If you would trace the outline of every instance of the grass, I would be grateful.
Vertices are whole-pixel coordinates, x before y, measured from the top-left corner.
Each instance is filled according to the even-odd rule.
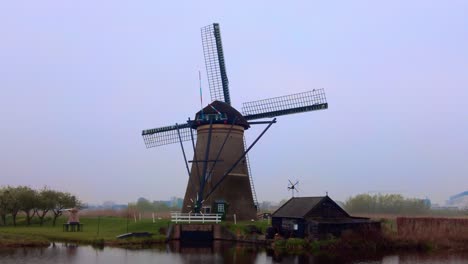
[[[39,237],[33,237],[28,235],[10,234],[4,234],[0,233],[0,248],[5,247],[46,247],[50,245],[50,243],[47,239]]]
[[[263,234],[265,234],[266,230],[269,226],[271,226],[270,222],[267,220],[260,220],[256,221],[238,221],[236,225],[232,222],[222,222],[221,224],[225,226],[225,227],[239,238],[246,238],[250,236],[252,232],[250,232],[254,229],[260,230],[259,231]]]
[[[440,250],[463,251],[468,250],[468,218],[452,218],[408,217],[402,218],[393,217],[391,218],[379,219],[382,224],[382,232],[375,230],[346,231],[338,238],[331,238],[323,240],[311,241],[307,244],[303,241],[297,239],[277,240],[273,243],[274,250],[289,252],[311,252],[314,254],[332,253],[332,254],[365,252],[370,253],[404,251],[436,251]]]
[[[169,225],[170,220],[158,220],[154,223],[149,219],[143,219],[135,223],[132,218],[128,223],[127,229],[127,219],[120,217],[105,216],[103,217],[81,217],[80,221],[84,226],[83,232],[63,232],[62,225],[66,220],[65,217],[59,218],[56,226],[52,226],[51,221],[47,221],[43,226],[36,224],[29,226],[25,225],[21,219],[16,227],[12,226],[0,226],[0,243],[6,244],[18,241],[33,241],[39,239],[45,239],[53,241],[62,241],[102,245],[146,244],[164,242],[165,240],[165,231]],[[115,237],[128,232],[149,232],[154,235],[150,238],[141,238],[119,239]],[[13,238],[11,239],[6,238],[9,236],[22,236],[23,240]]]
[[[274,248],[295,252],[304,251],[314,252],[323,251],[329,251],[334,252],[346,250],[359,251],[402,250],[415,249],[421,250],[444,249],[459,249],[466,250],[468,243],[468,219],[438,218],[387,218],[382,220],[382,233],[377,234],[372,232],[361,234],[346,232],[341,237],[322,241],[306,242],[300,239],[290,239],[283,241],[275,241]],[[135,222],[133,218],[129,219],[127,229],[127,219],[117,215],[115,216],[82,216],[81,221],[84,225],[84,232],[63,232],[62,225],[66,220],[66,216],[59,218],[56,226],[52,226],[51,219],[47,219],[44,226],[40,226],[36,219],[31,226],[26,226],[24,218],[19,218],[17,226],[0,226],[0,246],[47,246],[49,241],[58,241],[84,243],[99,246],[107,245],[129,247],[139,247],[157,243],[163,243],[166,238],[166,231],[170,224],[170,219],[159,219],[154,224],[151,218],[144,218],[140,221]],[[241,221],[235,225],[231,222],[221,222],[240,240],[257,240],[258,235],[251,232],[256,229],[265,235],[266,229],[271,225],[267,219],[257,221]],[[150,232],[154,236],[147,238],[137,238],[119,239],[115,237],[128,232]]]
[[[153,222],[151,218],[143,218],[135,223],[133,217],[129,219],[127,228],[127,218],[116,215],[114,216],[92,216],[88,215],[80,217],[80,222],[84,225],[83,232],[63,232],[62,224],[66,222],[66,217],[62,216],[57,221],[57,225],[53,227],[49,217],[42,227],[35,219],[32,225],[27,226],[23,218],[19,218],[17,226],[0,226],[0,245],[17,245],[22,243],[26,245],[28,241],[57,241],[83,243],[99,246],[109,245],[114,246],[131,246],[146,245],[165,242],[166,236],[166,231],[171,223],[169,219],[160,219]],[[239,239],[247,239],[252,238],[251,232],[253,227],[264,234],[269,223],[266,219],[259,221],[243,221],[239,222],[235,225],[231,222],[222,222],[233,234],[237,234]],[[129,232],[149,232],[154,235],[149,238],[137,238],[117,239],[116,236]],[[9,238],[5,238],[8,234]]]

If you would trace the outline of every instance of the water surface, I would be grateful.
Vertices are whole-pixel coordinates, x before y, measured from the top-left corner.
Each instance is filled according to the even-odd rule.
[[[61,263],[78,264],[123,264],[146,263],[173,263],[177,264],[188,263],[283,263],[313,263],[317,264],[332,263],[375,264],[456,264],[468,264],[468,253],[450,253],[424,254],[416,253],[400,255],[396,254],[376,256],[351,256],[330,257],[307,255],[282,255],[261,247],[251,245],[215,242],[211,245],[201,247],[185,246],[175,243],[154,248],[133,250],[134,249],[109,248],[99,249],[88,246],[61,243],[52,245],[47,248],[34,248],[0,249],[0,263],[5,264],[33,263],[38,264],[57,264]]]

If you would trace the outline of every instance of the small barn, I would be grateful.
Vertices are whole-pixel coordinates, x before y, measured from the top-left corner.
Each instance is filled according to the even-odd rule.
[[[323,238],[330,234],[338,238],[344,230],[349,230],[375,229],[380,230],[380,222],[371,221],[369,218],[355,217],[351,216],[328,196],[320,197],[293,197],[272,214],[272,227],[281,235],[285,237],[293,237],[317,239]]]

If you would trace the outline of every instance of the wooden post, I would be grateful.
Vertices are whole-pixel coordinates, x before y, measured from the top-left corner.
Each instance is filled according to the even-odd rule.
[[[155,215],[153,211],[152,216],[152,220],[154,224],[155,222]]]
[[[127,234],[129,230],[128,226],[129,228],[129,213],[130,215],[129,210],[129,206],[130,206],[128,202],[127,210],[126,219],[127,217],[126,221],[127,219],[126,224],[126,228]]]
[[[100,216],[98,216],[98,221],[97,232],[97,236],[96,234],[97,238],[99,236],[100,226]]]
[[[234,220],[234,224],[236,225],[237,224],[236,219],[236,214],[233,214]]]

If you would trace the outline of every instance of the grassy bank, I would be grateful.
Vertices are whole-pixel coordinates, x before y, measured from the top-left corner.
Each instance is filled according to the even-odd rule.
[[[454,222],[450,220],[425,219],[409,222],[407,219],[404,226],[401,219],[399,232],[396,219],[382,220],[383,233],[377,233],[372,232],[361,234],[350,232],[345,232],[340,239],[332,238],[322,241],[308,241],[300,239],[278,240],[273,243],[273,249],[290,252],[328,252],[351,251],[362,252],[367,251],[428,250],[468,250],[468,239],[467,226],[465,222],[460,222],[457,226],[456,232],[446,232],[454,228]],[[98,246],[105,246],[138,247],[165,242],[167,230],[171,221],[167,219],[160,219],[153,223],[152,219],[145,218],[140,221],[135,222],[133,218],[128,221],[125,217],[111,216],[87,216],[80,219],[84,226],[84,232],[63,232],[62,225],[66,220],[65,216],[59,219],[55,227],[49,219],[42,227],[37,222],[28,227],[23,219],[19,219],[18,226],[0,226],[0,246],[47,246],[49,241],[58,241],[90,244]],[[264,241],[257,232],[264,234],[269,224],[267,220],[238,222],[235,226],[231,221],[221,223],[226,227],[237,237],[238,241],[251,242],[259,242]],[[145,238],[116,239],[117,236],[129,232],[150,232],[153,236]]]
[[[340,238],[332,238],[324,240],[312,241],[308,241],[304,239],[294,238],[283,240],[278,240],[273,243],[273,249],[281,253],[297,254],[310,253],[317,255],[325,254],[326,255],[339,255],[343,254],[347,255],[360,254],[378,254],[384,252],[390,253],[393,252],[425,252],[443,250],[463,251],[467,249],[467,246],[462,244],[458,244],[452,248],[443,247],[439,247],[431,242],[427,241],[405,240],[386,237],[376,238],[371,238],[360,235],[349,234],[351,235]]]
[[[273,243],[275,250],[291,252],[335,253],[344,252],[375,252],[426,251],[468,251],[468,219],[464,218],[460,219],[452,218],[427,218],[416,217],[412,218],[400,218],[374,219],[382,222],[382,232],[367,230],[363,230],[360,232],[345,231],[340,238],[330,238],[325,240],[315,241],[310,241],[295,238],[284,240],[278,240]]]
[[[47,245],[44,243],[39,243],[36,241],[57,241],[90,244],[98,246],[108,246],[137,247],[166,242],[166,232],[170,224],[170,220],[166,219],[160,219],[153,222],[151,218],[144,218],[140,221],[135,222],[132,217],[128,222],[125,217],[111,216],[84,216],[79,219],[84,226],[83,232],[63,232],[62,224],[67,221],[65,217],[59,218],[55,227],[49,219],[42,227],[37,223],[27,226],[24,219],[20,218],[16,227],[11,225],[5,226],[0,226],[0,244],[5,246],[32,245]],[[269,224],[266,220],[253,222],[249,221],[239,222],[235,225],[230,222],[223,222],[221,223],[240,239],[249,239],[255,231],[265,232]],[[152,233],[152,237],[140,238],[117,239],[116,236],[129,232],[148,232]]]
[[[28,226],[20,219],[18,226],[0,226],[0,244],[5,246],[10,245],[14,246],[20,244],[28,245],[36,241],[57,241],[81,243],[100,245],[113,245],[122,246],[127,245],[161,243],[165,241],[165,232],[170,224],[169,220],[157,220],[154,224],[150,218],[135,222],[132,218],[128,223],[126,218],[116,217],[83,217],[80,219],[84,227],[82,232],[63,232],[62,224],[66,221],[65,218],[59,218],[56,226],[52,226],[52,222],[48,221],[42,226],[35,224]],[[129,232],[149,232],[153,235],[148,238],[117,239],[116,236],[123,234]]]
[[[46,247],[50,245],[50,244],[49,240],[41,237],[37,237],[29,235],[10,234],[6,234],[0,233],[0,248],[5,247]]]
[[[222,222],[222,226],[223,225],[231,232],[236,235],[239,239],[247,238],[258,231],[262,234],[265,234],[268,227],[271,226],[270,222],[267,220],[260,220],[256,221],[240,221],[235,224],[232,222]]]

